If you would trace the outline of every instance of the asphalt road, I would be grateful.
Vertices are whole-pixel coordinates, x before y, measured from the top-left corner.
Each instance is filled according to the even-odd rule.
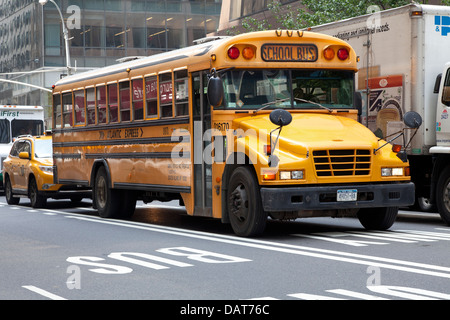
[[[288,222],[269,221],[266,232],[258,238],[239,238],[234,235],[230,227],[213,219],[187,216],[183,207],[178,207],[176,202],[148,204],[139,203],[132,221],[100,219],[91,207],[89,200],[75,206],[69,201],[49,201],[47,209],[32,209],[27,198],[17,206],[7,206],[5,198],[0,196],[0,300],[45,300],[56,299],[79,300],[174,300],[179,302],[171,311],[181,315],[200,315],[204,316],[242,314],[242,305],[253,306],[253,315],[258,305],[259,316],[274,309],[267,300],[286,300],[290,301],[339,299],[350,300],[405,300],[450,299],[450,228],[442,222],[438,214],[401,211],[395,225],[387,232],[365,231],[356,218],[310,218]],[[222,301],[212,306],[213,311],[203,307],[202,301]]]

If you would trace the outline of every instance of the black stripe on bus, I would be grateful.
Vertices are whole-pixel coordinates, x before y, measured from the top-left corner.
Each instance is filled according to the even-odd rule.
[[[177,186],[163,185],[145,184],[123,183],[114,183],[114,188],[123,189],[135,190],[150,191],[164,192],[183,193],[190,193],[192,189],[188,186]]]
[[[173,158],[172,152],[146,152],[144,153],[89,153],[85,154],[85,159],[169,159]],[[190,158],[190,152],[184,152],[182,153],[177,153],[177,158],[186,158],[186,159]]]

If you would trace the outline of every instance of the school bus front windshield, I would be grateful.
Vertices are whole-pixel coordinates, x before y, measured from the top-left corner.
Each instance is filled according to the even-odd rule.
[[[353,102],[354,75],[353,71],[339,70],[291,70],[281,69],[241,70],[233,69],[226,72],[221,76],[224,84],[224,99],[222,105],[217,108],[224,109],[271,109],[275,108],[306,109],[326,108],[331,109],[354,109]]]

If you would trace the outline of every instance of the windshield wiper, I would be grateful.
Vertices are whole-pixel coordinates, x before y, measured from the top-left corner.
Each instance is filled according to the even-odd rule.
[[[256,113],[268,107],[269,106],[277,103],[281,103],[287,101],[291,99],[289,96],[288,98],[280,99],[276,99],[273,101],[262,104],[262,107],[258,109],[253,111],[253,113]]]
[[[319,106],[319,107],[327,110],[331,113],[332,111],[333,110],[329,108],[324,106],[319,103],[308,100],[303,99],[299,98],[294,98],[294,100],[302,102],[311,103],[311,104]]]

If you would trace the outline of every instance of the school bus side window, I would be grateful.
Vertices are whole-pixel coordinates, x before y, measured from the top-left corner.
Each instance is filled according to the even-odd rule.
[[[188,77],[187,70],[181,70],[176,72],[175,73],[175,92],[176,96],[175,99],[175,115],[178,116],[188,115],[189,111],[188,104]]]
[[[56,94],[54,95],[53,96],[53,122],[54,120],[53,127],[56,128],[61,128],[61,98],[60,94]]]
[[[118,110],[117,89],[117,84],[115,83],[113,84],[109,84],[108,87],[108,105],[109,123],[118,122]]]
[[[133,116],[133,120],[142,120],[143,118],[143,101],[144,97],[143,84],[143,80],[141,77],[140,79],[136,79],[132,80],[132,100]]]
[[[91,125],[95,124],[95,88],[90,88],[86,89],[86,102],[87,120],[87,125]]]
[[[172,90],[172,73],[164,73],[159,76],[159,94],[160,114],[161,118],[170,117],[173,115],[172,108],[173,91]]]
[[[155,76],[151,76],[146,78],[145,77],[145,82],[146,104],[146,117],[149,118],[156,117],[157,115],[157,87],[158,89],[157,81],[157,77]]]
[[[74,91],[74,95],[75,121],[75,125],[84,125],[85,123],[85,101],[84,90],[77,90],[79,91]]]
[[[67,127],[72,126],[73,122],[73,118],[72,111],[73,109],[72,92],[68,92],[70,93],[63,93],[62,100],[63,123],[63,127]]]
[[[106,123],[107,117],[107,108],[106,87],[104,86],[99,86],[97,87],[96,88],[96,94],[97,108],[98,124],[102,124]]]
[[[120,108],[120,116],[121,121],[130,121],[130,84],[129,80],[124,82],[120,82],[119,85]]]

